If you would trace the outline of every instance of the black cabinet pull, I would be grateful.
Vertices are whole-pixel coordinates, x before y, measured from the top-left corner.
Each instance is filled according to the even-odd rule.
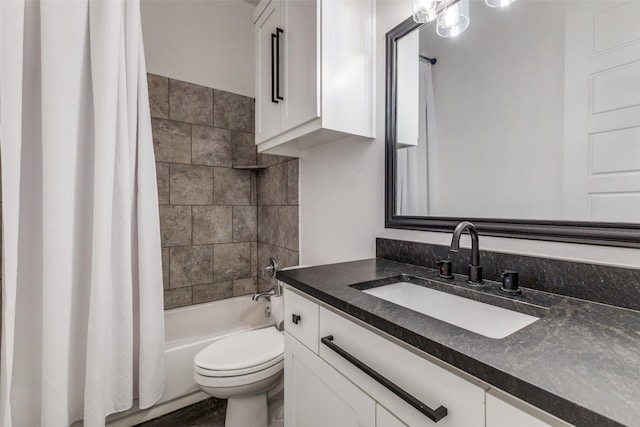
[[[276,73],[275,68],[276,64],[275,55],[276,34],[271,33],[271,95],[273,103],[278,103],[275,93],[275,85]]]
[[[297,314],[293,313],[295,314],[292,314],[292,321],[294,324],[298,324],[301,320],[301,316]]]
[[[280,91],[280,61],[281,63],[280,56],[280,34],[284,34],[284,30],[278,27],[276,30],[276,98],[279,100],[284,100],[283,96],[281,96]]]
[[[434,422],[438,422],[447,415],[447,409],[442,405],[434,410],[383,376],[337,345],[333,341],[333,335],[321,338],[321,342],[379,383],[395,394]]]

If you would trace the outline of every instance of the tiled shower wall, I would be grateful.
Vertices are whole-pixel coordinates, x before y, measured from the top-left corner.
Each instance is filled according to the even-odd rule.
[[[258,154],[258,163],[268,167],[258,172],[258,264],[260,269],[259,273],[259,290],[263,291],[275,286],[276,280],[266,280],[262,275],[262,268],[267,265],[268,257],[273,257],[278,263],[280,268],[298,265],[299,255],[299,199],[298,190],[299,160],[280,156]]]
[[[150,74],[148,79],[159,196],[165,309],[200,303],[253,293],[259,289],[269,289],[271,284],[257,277],[271,255],[283,266],[296,265],[298,260],[298,160],[284,157],[257,154],[254,142],[254,102],[251,98]],[[232,167],[254,165],[258,162],[268,168],[256,172]]]
[[[253,102],[251,98],[150,74],[148,79],[159,194],[165,309],[253,293],[257,290],[257,195],[256,172],[231,168],[238,165],[253,165],[257,162],[252,125]]]

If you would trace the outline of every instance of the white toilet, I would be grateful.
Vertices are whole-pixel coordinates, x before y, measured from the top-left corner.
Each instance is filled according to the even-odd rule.
[[[284,361],[284,338],[282,333],[273,327],[246,331],[223,338],[209,345],[194,357],[194,379],[203,391],[214,397],[228,399],[225,426],[230,427],[267,427],[269,422],[268,403],[268,396],[282,388],[283,384],[282,380]]]

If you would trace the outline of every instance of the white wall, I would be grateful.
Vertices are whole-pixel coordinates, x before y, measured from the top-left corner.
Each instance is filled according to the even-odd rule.
[[[386,237],[441,244],[450,244],[450,234],[384,229],[384,70],[384,35],[410,14],[410,0],[379,0],[377,4],[377,96],[378,138],[370,142],[345,140],[319,147],[307,153],[301,161],[300,170],[300,213],[301,263],[313,265],[375,257],[375,237]],[[640,268],[640,251],[629,249],[486,237],[481,235],[480,242],[481,248],[491,250]]]
[[[254,98],[254,58],[253,5],[241,0],[141,0],[141,9],[146,61],[148,72],[239,94]]]
[[[446,191],[429,192],[429,215],[433,216],[546,219],[575,219],[563,216],[564,82],[565,47],[564,43],[566,2],[550,1],[518,1],[505,10],[487,7],[483,0],[470,1],[470,27],[462,34],[451,39],[437,36],[434,21],[420,29],[420,53],[439,60],[432,68],[437,137],[429,141],[429,154],[437,153],[436,164],[445,166],[437,167],[435,183],[446,183]],[[480,180],[460,179],[466,177],[478,176]]]

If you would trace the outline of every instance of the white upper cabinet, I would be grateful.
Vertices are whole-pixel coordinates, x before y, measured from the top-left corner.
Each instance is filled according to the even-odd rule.
[[[258,151],[299,157],[304,150],[320,144],[334,141],[350,135],[374,138],[374,69],[375,63],[374,0],[263,0],[257,7],[254,17],[256,56],[256,92],[255,129]]]

